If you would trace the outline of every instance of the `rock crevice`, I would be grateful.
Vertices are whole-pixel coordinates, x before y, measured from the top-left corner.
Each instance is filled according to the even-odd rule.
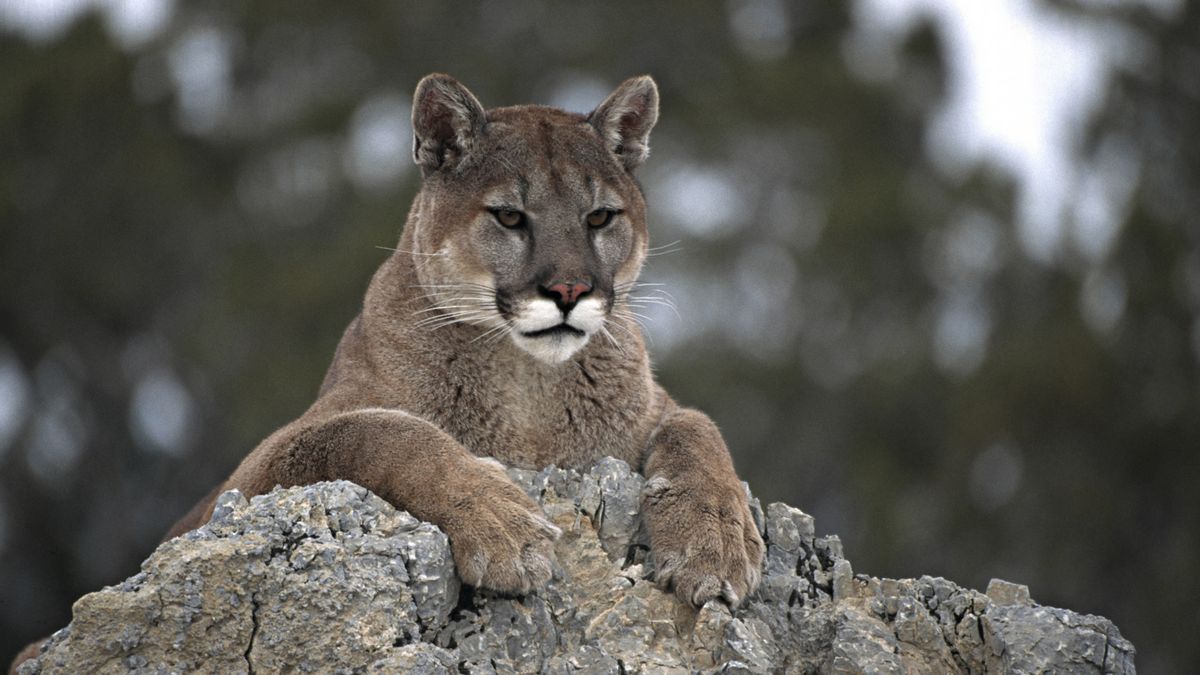
[[[994,580],[984,594],[936,577],[896,580],[855,574],[835,535],[818,537],[812,517],[786,504],[753,505],[754,518],[768,545],[762,585],[736,612],[715,601],[696,611],[654,587],[653,558],[638,511],[644,479],[619,460],[605,459],[589,471],[508,471],[565,533],[557,545],[559,567],[548,589],[523,597],[508,597],[460,586],[445,535],[358,486],[341,481],[275,491],[248,501],[235,491],[222,495],[208,525],[161,545],[130,580],[79,599],[72,623],[54,635],[37,658],[21,665],[20,673],[280,672],[557,673],[713,672],[766,673],[1134,672],[1134,648],[1107,619],[1036,605],[1024,586]]]

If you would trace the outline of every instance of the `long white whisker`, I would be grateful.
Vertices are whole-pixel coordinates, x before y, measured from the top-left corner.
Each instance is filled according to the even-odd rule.
[[[614,311],[612,315],[635,323],[644,331],[647,329],[646,325],[639,316],[635,316],[630,313]]]
[[[415,311],[414,314],[421,314],[438,311],[443,311],[457,309],[487,309],[494,305],[489,302],[474,303],[450,305],[437,305],[424,309]]]
[[[486,308],[482,307],[475,307],[466,306],[459,308],[429,308],[439,310],[441,314],[423,317],[422,321],[431,321],[446,317],[459,316],[466,316],[475,314],[484,313]]]
[[[654,294],[627,294],[619,297],[620,300],[635,301],[656,301],[673,303],[675,299],[660,293],[656,293]]]
[[[643,300],[638,300],[626,301],[623,305],[634,307],[641,309],[646,309],[652,306],[657,306],[666,307],[678,315],[678,311],[673,304],[667,301],[648,299]]]
[[[636,338],[635,332],[628,327],[616,322],[607,322],[607,324],[624,331],[629,335]],[[624,319],[632,322],[644,329],[644,327],[636,318],[624,315],[614,312],[613,316],[617,318]]]
[[[625,352],[613,335],[606,327],[602,325],[599,330],[608,340],[617,351],[624,357]]]
[[[646,299],[633,299],[622,304],[637,307],[662,306],[674,309],[674,304],[666,300]]]
[[[492,293],[480,290],[466,288],[458,289],[451,288],[446,289],[429,288],[431,289],[421,289],[426,298],[438,298],[442,301],[456,301],[460,299],[484,300],[493,301],[496,296]]]
[[[622,299],[628,302],[633,302],[648,303],[670,305],[674,305],[673,300],[664,296],[649,296],[641,295],[639,296],[629,296]]]
[[[447,320],[461,320],[486,317],[490,315],[490,312],[479,310],[460,310],[426,317],[417,322],[418,325],[423,325],[431,323],[436,323]]]
[[[673,300],[674,298],[669,291],[665,290],[665,288],[650,288],[646,293],[646,297],[662,297],[669,298]]]
[[[468,282],[463,282],[452,284],[412,284],[408,286],[414,288],[437,289],[458,289],[462,290],[469,289],[480,289],[489,293],[493,293],[495,289],[487,285]]]
[[[628,314],[633,317],[635,317],[643,320],[646,322],[650,322],[654,320],[651,316],[637,312],[632,310],[628,310]]]
[[[421,256],[428,256],[435,257],[448,255],[448,251],[441,251],[433,253],[424,253],[402,249],[377,245],[375,248],[383,250]]]
[[[473,343],[496,333],[501,330],[508,327],[508,323],[500,323],[499,325],[495,326],[476,337],[469,342]]]
[[[630,296],[625,299],[625,303],[631,306],[644,308],[649,305],[657,305],[666,307],[672,311],[678,318],[682,318],[676,306],[673,298],[664,291],[651,291],[654,293],[659,293],[662,295],[648,295]]]
[[[489,346],[493,345],[500,341],[501,339],[510,334],[510,330],[506,330],[497,332],[493,335],[485,340],[484,345]],[[510,328],[506,323],[504,328]]]
[[[680,240],[675,240],[668,243],[655,246],[648,247],[647,251],[652,252],[669,248],[674,247],[680,244]]]
[[[444,316],[440,315],[426,318],[414,324],[419,327],[431,327],[438,328],[456,323],[464,323],[473,320],[477,320],[487,318],[491,314],[486,312],[470,312],[466,313],[458,313]]]
[[[494,304],[495,298],[489,295],[453,294],[450,295],[438,297],[436,302],[430,303],[433,305],[462,302],[479,303]],[[434,298],[436,296],[428,295],[426,297]]]

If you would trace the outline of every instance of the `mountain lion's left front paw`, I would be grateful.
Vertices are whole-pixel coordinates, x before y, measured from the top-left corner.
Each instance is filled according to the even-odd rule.
[[[721,598],[735,608],[757,587],[760,580],[764,545],[755,525],[740,485],[689,484],[681,480],[672,481],[660,476],[650,479],[643,494],[643,515],[648,526],[655,563],[656,581],[662,589],[672,588],[679,599],[698,607],[713,598]]]

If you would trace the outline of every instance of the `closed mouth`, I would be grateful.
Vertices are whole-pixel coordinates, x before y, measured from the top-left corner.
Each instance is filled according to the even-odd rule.
[[[585,332],[564,322],[551,327],[535,331],[521,333],[524,337],[531,338],[537,338],[554,336],[569,335],[580,337],[586,337]]]

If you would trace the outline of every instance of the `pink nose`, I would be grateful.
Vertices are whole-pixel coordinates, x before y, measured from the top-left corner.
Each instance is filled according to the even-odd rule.
[[[583,295],[591,291],[592,287],[589,283],[582,281],[569,281],[556,283],[549,286],[545,289],[553,296],[557,296],[556,303],[560,305],[571,306]]]

